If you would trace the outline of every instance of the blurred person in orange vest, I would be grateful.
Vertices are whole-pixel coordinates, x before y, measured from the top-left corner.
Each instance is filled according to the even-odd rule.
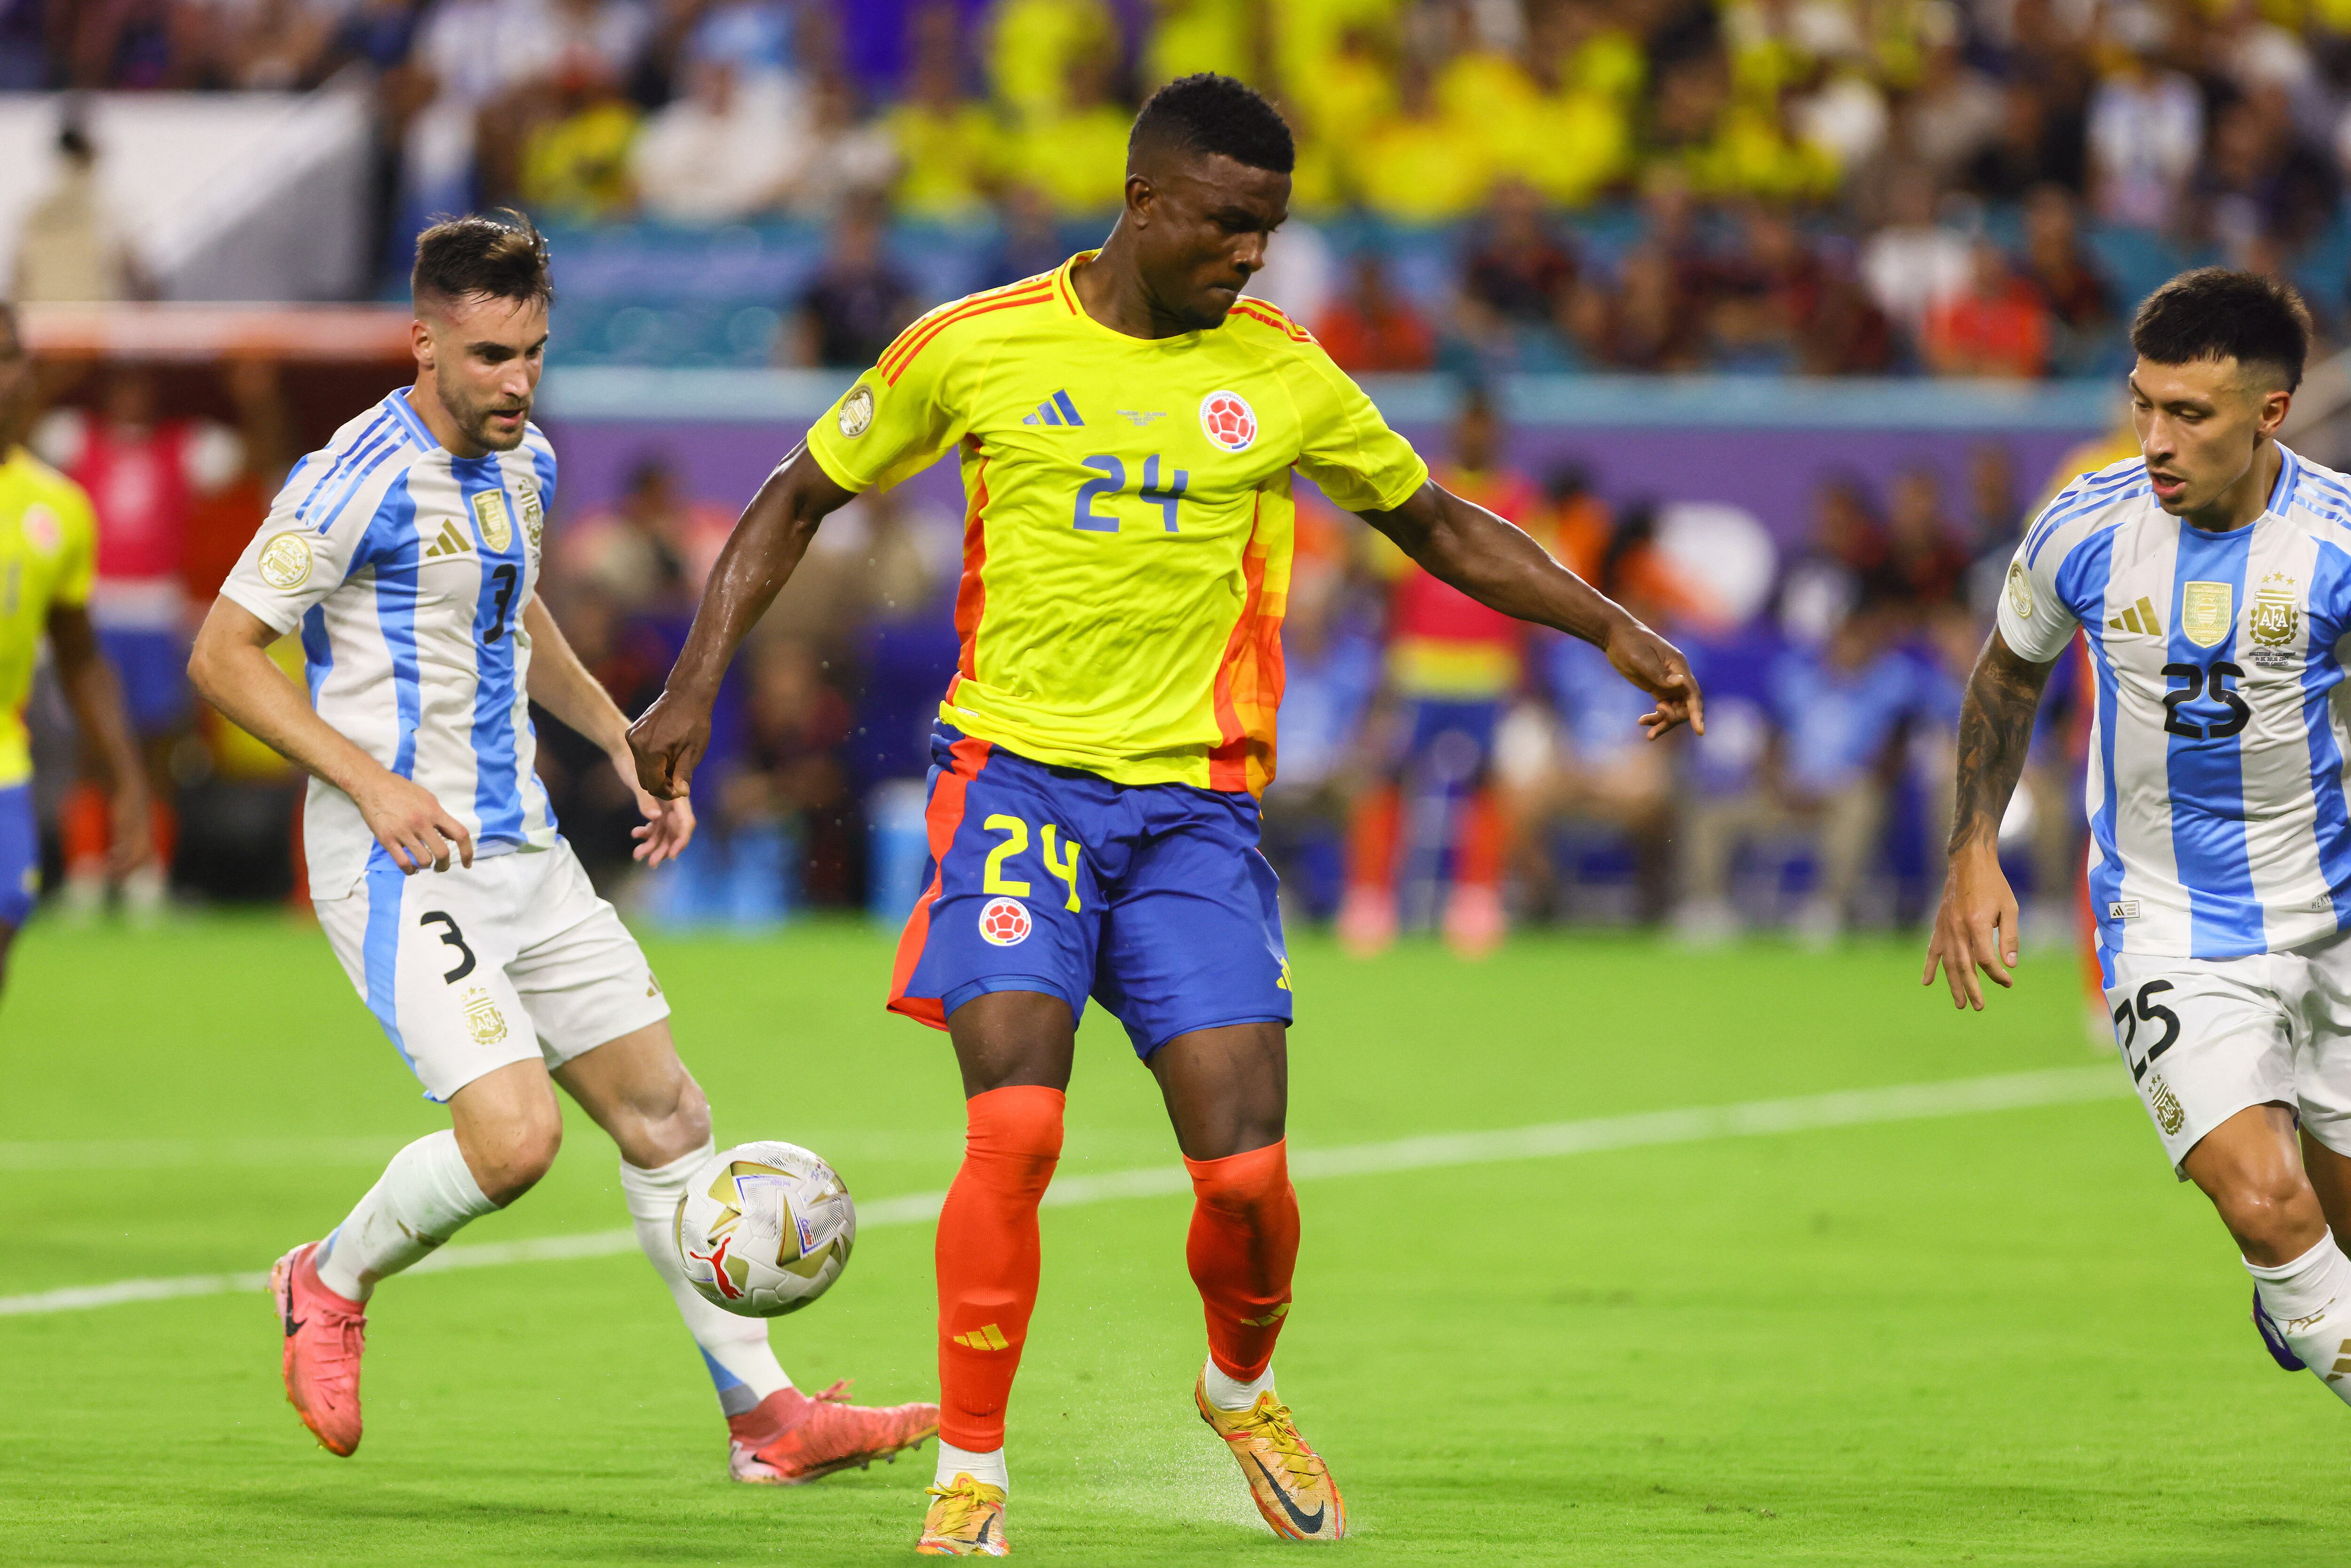
[[[124,702],[140,743],[151,787],[152,853],[120,879],[124,905],[135,919],[152,919],[162,911],[176,838],[171,754],[194,716],[185,669],[190,640],[190,612],[183,570],[191,522],[199,505],[233,484],[246,470],[246,446],[239,435],[217,423],[161,417],[158,380],[152,368],[130,363],[108,374],[96,413],[66,407],[46,416],[35,434],[34,449],[89,493],[98,521],[96,578],[89,606],[102,650],[120,678]],[[106,791],[87,777],[68,794],[60,820],[67,863],[66,911],[87,918],[103,905],[109,884],[111,828]]]
[[[1507,833],[1489,776],[1501,708],[1522,681],[1526,624],[1479,603],[1394,551],[1393,558],[1386,684],[1402,708],[1398,728],[1405,741],[1385,783],[1359,795],[1352,813],[1339,936],[1348,950],[1363,956],[1384,949],[1396,935],[1398,863],[1426,854],[1452,864],[1441,922],[1447,941],[1464,956],[1482,956],[1499,942],[1507,927],[1500,886]],[[1500,424],[1486,394],[1473,388],[1465,397],[1454,431],[1455,463],[1440,472],[1439,484],[1522,527],[1539,511],[1540,494],[1526,476],[1502,465]]]

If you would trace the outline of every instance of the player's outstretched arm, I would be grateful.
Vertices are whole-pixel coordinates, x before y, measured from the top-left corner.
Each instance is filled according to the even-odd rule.
[[[528,681],[529,697],[568,727],[601,747],[634,798],[645,822],[632,830],[635,859],[650,867],[678,856],[690,841],[695,827],[694,810],[683,792],[673,800],[656,800],[640,785],[628,738],[629,720],[594,674],[581,662],[543,602],[534,597],[528,604],[521,618],[531,653]]]
[[[319,716],[306,697],[266,653],[280,634],[242,605],[225,597],[216,600],[198,634],[188,668],[192,684],[225,716],[296,765],[338,787],[352,799],[378,841],[404,873],[448,870],[453,853],[468,867],[474,860],[471,835],[428,789],[391,771]]]
[[[103,759],[110,784],[112,828],[110,860],[116,873],[127,872],[146,860],[151,851],[151,821],[145,774],[114,673],[101,653],[85,606],[55,604],[47,612],[47,632],[60,686],[81,733]]]
[[[743,513],[714,568],[687,639],[657,701],[631,727],[628,737],[640,785],[657,800],[683,796],[708,742],[711,711],[720,680],[742,640],[792,575],[822,518],[854,496],[826,474],[802,444],[780,463]]]
[[[2036,710],[2053,664],[2034,664],[2011,650],[1996,628],[1978,658],[1964,695],[1959,724],[1957,797],[1945,883],[1921,981],[1931,987],[1939,965],[1951,989],[1955,1009],[1983,1009],[1979,967],[2003,988],[2012,985],[2011,967],[2018,962],[2019,906],[1998,860],[2000,825],[2027,759]]]
[[[1526,622],[1552,626],[1602,648],[1621,674],[1656,698],[1656,707],[1640,721],[1653,741],[1685,723],[1704,734],[1702,695],[1684,655],[1665,639],[1552,559],[1528,535],[1499,517],[1429,481],[1395,510],[1358,513],[1440,580],[1490,607]]]

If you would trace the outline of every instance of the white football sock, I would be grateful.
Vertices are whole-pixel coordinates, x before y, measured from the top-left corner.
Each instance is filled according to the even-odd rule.
[[[939,1444],[935,1485],[945,1487],[950,1485],[957,1474],[967,1474],[977,1480],[1008,1491],[1008,1479],[1003,1448],[982,1452],[960,1449],[942,1440]]]
[[[675,1247],[675,1211],[693,1170],[715,1153],[715,1143],[706,1141],[703,1147],[664,1166],[648,1170],[621,1163],[621,1183],[641,1247],[671,1292],[688,1330],[701,1350],[724,1413],[731,1417],[752,1410],[769,1395],[793,1385],[770,1350],[767,1322],[729,1312],[704,1299],[685,1278]]]
[[[1204,1375],[1204,1390],[1210,1403],[1219,1409],[1230,1412],[1242,1412],[1252,1408],[1259,1395],[1274,1388],[1274,1379],[1270,1365],[1256,1379],[1245,1382],[1231,1377],[1220,1371],[1212,1357],[1207,1362]]]
[[[413,1266],[472,1220],[496,1207],[482,1192],[466,1165],[454,1131],[444,1129],[408,1145],[394,1155],[382,1176],[318,1250],[315,1266],[321,1281],[332,1292],[364,1302],[379,1281]]]
[[[2351,1262],[2329,1233],[2305,1254],[2282,1266],[2267,1267],[2246,1261],[2265,1311],[2295,1355],[2346,1403],[2351,1403]]]

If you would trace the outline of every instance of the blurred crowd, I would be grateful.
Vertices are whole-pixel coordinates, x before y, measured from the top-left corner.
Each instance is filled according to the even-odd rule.
[[[1127,122],[1141,96],[1177,74],[1213,68],[1274,94],[1301,131],[1294,234],[1279,246],[1266,293],[1324,330],[1343,361],[1360,370],[1427,368],[1451,352],[1526,368],[1750,369],[2036,376],[2099,368],[2126,307],[2085,234],[2151,235],[2261,269],[2292,269],[2334,232],[2351,131],[2351,6],[2343,0],[0,0],[0,87],[256,89],[366,80],[381,103],[387,251],[424,214],[513,201],[549,222],[722,225],[785,213],[832,227],[831,263],[795,307],[778,352],[810,363],[858,364],[925,299],[881,240],[889,224],[955,225],[980,283],[1049,267],[1117,203]],[[1397,287],[1363,224],[1393,233],[1450,225],[1445,287]]]
[[[2017,475],[2001,442],[1975,445],[1959,473],[1919,463],[1878,487],[1854,472],[1818,475],[1807,537],[1788,549],[1737,509],[1610,503],[1577,467],[1521,473],[1502,410],[1475,391],[1426,445],[1441,482],[1501,514],[1689,651],[1708,693],[1708,735],[1646,744],[1637,723],[1647,704],[1588,644],[1510,621],[1436,581],[1352,517],[1302,497],[1284,642],[1287,674],[1277,777],[1265,800],[1267,843],[1295,918],[1333,919],[1351,946],[1374,951],[1403,930],[1437,928],[1464,951],[1482,951],[1512,925],[1557,920],[1660,923],[1692,943],[1780,925],[1814,941],[1924,917],[1938,881],[1959,697],[2040,475]],[[635,805],[601,752],[542,717],[540,765],[568,835],[605,890],[674,925],[764,926],[811,907],[902,916],[924,876],[925,737],[958,653],[951,611],[962,557],[961,519],[946,489],[925,482],[864,496],[831,518],[724,684],[711,750],[695,782],[703,833],[679,866],[640,877],[629,859]],[[116,898],[140,916],[185,898],[299,897],[298,779],[191,697],[183,669],[189,630],[255,528],[293,455],[288,395],[272,366],[237,362],[192,399],[189,373],[120,363],[66,382],[31,444],[90,491],[101,528],[93,619],[122,678],[157,798],[158,863],[110,886],[106,800],[78,775],[72,736],[52,695],[35,713],[45,819],[65,909],[87,916]],[[660,445],[644,448],[607,505],[558,498],[540,589],[583,659],[632,713],[657,695],[733,520]],[[2012,828],[2018,876],[2036,921],[2061,928],[2080,863],[2077,800],[2085,720],[2070,662],[2055,676]],[[2073,454],[2067,473],[2124,455],[2114,445]]]

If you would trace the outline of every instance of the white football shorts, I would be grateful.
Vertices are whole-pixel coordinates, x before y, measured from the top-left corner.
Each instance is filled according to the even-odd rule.
[[[2351,935],[2338,934],[2293,949],[2231,959],[2198,959],[2124,953],[2108,956],[2113,983],[2105,995],[2121,1054],[2175,1170],[2200,1139],[2240,1110],[2273,1102],[2295,1110],[2305,1130],[2331,1150],[2351,1156]]]
[[[602,1044],[668,1017],[671,1010],[639,946],[611,904],[598,895],[567,841],[549,850],[509,852],[447,870],[405,875],[381,852],[351,894],[315,904],[318,915],[346,973],[432,1101],[444,1102],[469,1082],[510,1062],[538,1057],[551,1069]]]

